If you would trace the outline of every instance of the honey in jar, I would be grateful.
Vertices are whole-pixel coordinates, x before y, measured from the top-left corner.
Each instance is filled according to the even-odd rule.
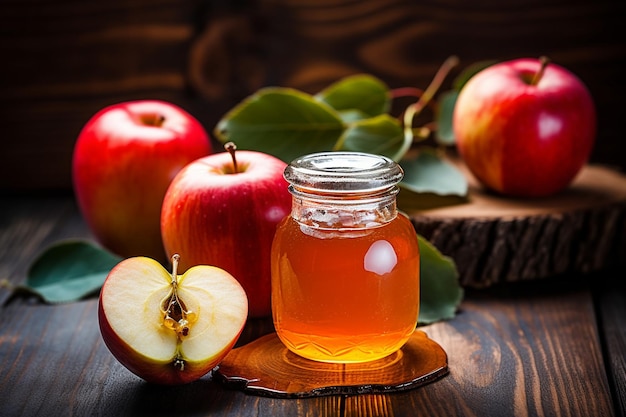
[[[419,306],[419,252],[416,233],[409,219],[396,211],[397,184],[404,175],[399,165],[382,156],[350,152],[328,152],[308,155],[294,161],[286,168],[285,173],[293,199],[292,213],[278,226],[272,248],[272,308],[274,324],[279,337],[289,350],[303,357],[317,361],[346,363],[370,361],[384,357],[400,349],[413,333],[417,322]]]

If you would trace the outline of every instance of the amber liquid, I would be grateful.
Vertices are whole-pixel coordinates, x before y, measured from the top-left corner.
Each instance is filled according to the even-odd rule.
[[[289,350],[308,359],[342,363],[370,361],[384,357],[400,349],[414,332],[419,311],[419,250],[415,231],[406,216],[398,215],[394,220],[379,227],[354,230],[322,230],[302,225],[289,216],[279,225],[274,242],[272,256],[272,305],[275,328],[279,337]]]

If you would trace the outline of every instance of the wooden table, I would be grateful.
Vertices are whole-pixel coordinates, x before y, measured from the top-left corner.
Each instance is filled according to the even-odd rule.
[[[479,291],[468,291],[457,318],[420,328],[444,348],[448,354],[450,373],[441,379],[422,387],[401,393],[351,396],[331,396],[303,399],[273,399],[225,389],[208,375],[196,383],[172,388],[148,385],[121,366],[107,350],[98,331],[95,298],[59,306],[45,305],[34,299],[10,298],[10,289],[0,288],[0,416],[124,416],[139,415],[160,416],[409,416],[422,415],[445,416],[624,416],[626,407],[626,290],[620,273],[606,271],[590,276],[569,276]],[[62,196],[0,198],[0,278],[16,284],[24,280],[28,266],[38,252],[53,242],[70,237],[91,237],[70,195]],[[240,345],[272,330],[271,322],[256,319],[246,326]]]

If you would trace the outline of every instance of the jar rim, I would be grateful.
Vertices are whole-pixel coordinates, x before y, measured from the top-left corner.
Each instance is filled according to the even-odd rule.
[[[306,191],[331,193],[374,192],[394,187],[402,180],[404,173],[399,164],[385,156],[359,152],[333,151],[329,152],[322,152],[305,155],[294,160],[284,169],[284,178],[295,188]]]

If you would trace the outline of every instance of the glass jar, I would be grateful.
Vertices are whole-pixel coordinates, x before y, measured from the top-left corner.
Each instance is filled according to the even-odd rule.
[[[294,161],[285,169],[284,176],[290,184],[289,189],[293,197],[292,212],[278,226],[272,246],[272,309],[275,328],[280,339],[292,352],[309,359],[326,362],[348,363],[370,361],[384,357],[400,349],[414,332],[419,312],[419,252],[416,232],[408,218],[398,213],[396,207],[397,184],[403,178],[403,171],[396,162],[381,156],[352,152],[327,152],[308,155]]]

